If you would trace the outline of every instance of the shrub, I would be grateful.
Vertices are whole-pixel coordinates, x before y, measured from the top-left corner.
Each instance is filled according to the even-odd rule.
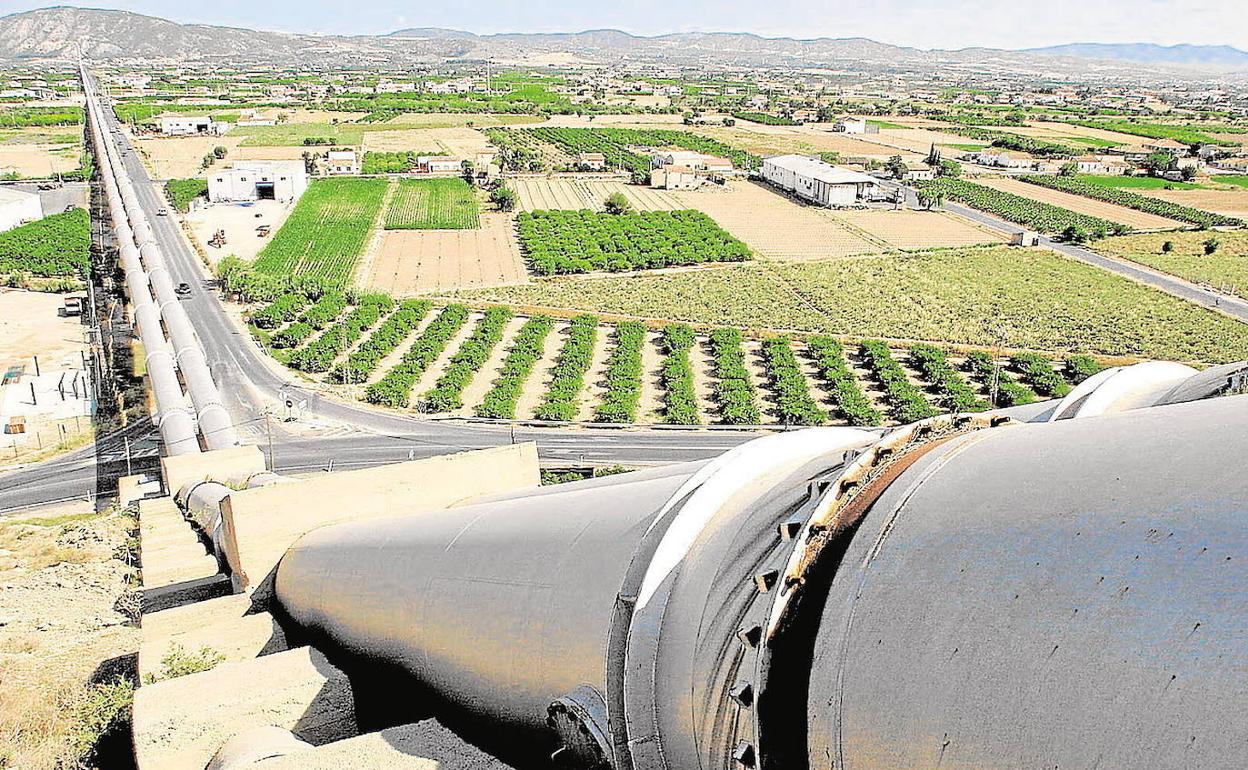
[[[996,393],[993,405],[997,407],[1015,406],[1035,402],[1036,395],[1027,387],[1018,383],[1005,371],[999,366],[989,354],[983,351],[974,351],[967,356],[965,365],[971,376],[982,383],[991,390],[995,377]]]
[[[446,307],[424,330],[404,355],[401,361],[381,379],[367,388],[365,398],[368,402],[398,408],[407,407],[412,387],[421,375],[441,354],[450,340],[469,317],[468,309],[464,305],[454,304]]]
[[[86,209],[75,208],[67,212],[50,215],[0,234],[0,273],[21,272],[43,277],[74,276],[86,276],[89,270],[90,220]]]
[[[741,334],[738,329],[716,329],[709,337],[714,373],[716,380],[713,390],[722,422],[735,425],[756,425],[761,423],[761,417],[755,396],[755,390],[746,366]]]
[[[1065,375],[1070,382],[1076,385],[1106,368],[1089,355],[1073,355],[1067,357],[1064,362],[1064,369]]]
[[[635,421],[637,405],[640,399],[642,366],[641,356],[646,337],[646,326],[639,322],[628,321],[617,324],[614,333],[614,347],[608,359],[605,375],[606,390],[601,403],[595,408],[595,420],[599,422],[616,423],[630,423]]]
[[[513,313],[506,307],[491,307],[485,313],[468,339],[460,346],[431,390],[425,394],[422,409],[431,412],[443,412],[455,410],[463,406],[462,392],[488,358],[502,337],[505,326]]]
[[[832,399],[840,415],[853,426],[876,426],[882,423],[882,416],[859,386],[858,380],[848,366],[842,345],[832,337],[818,336],[808,340],[807,348],[825,385],[831,393]]]
[[[663,362],[660,378],[664,391],[664,409],[663,422],[671,424],[700,424],[700,419],[690,357],[690,352],[696,340],[692,327],[686,324],[670,324],[664,328],[661,338],[661,343],[666,356]]]
[[[567,332],[567,337],[552,372],[552,379],[545,398],[535,415],[539,420],[574,421],[578,411],[577,400],[584,383],[584,377],[591,364],[594,344],[597,332],[598,317],[583,315],[573,319]]]
[[[520,329],[495,381],[475,411],[478,417],[505,419],[514,419],[516,406],[524,385],[544,350],[544,342],[553,326],[553,321],[548,316],[531,316]]]
[[[785,336],[764,341],[762,351],[769,383],[775,399],[780,423],[794,425],[817,425],[825,423],[828,417],[818,406],[810,394],[808,384],[793,352],[790,339]]]
[[[885,397],[891,407],[893,418],[902,423],[909,423],[934,416],[940,412],[927,402],[920,391],[909,380],[901,366],[894,358],[887,344],[881,341],[869,341],[861,342],[860,352],[866,365],[883,388]]]
[[[1060,397],[1066,395],[1071,389],[1053,367],[1051,360],[1041,355],[1024,353],[1012,356],[1010,360],[1010,366],[1020,373],[1021,379],[1039,395],[1050,397]]]
[[[942,405],[947,411],[956,413],[982,411],[988,408],[988,404],[977,396],[975,392],[949,363],[944,351],[934,345],[913,345],[909,352],[910,361],[915,368],[932,386],[933,391],[939,396]]]
[[[317,373],[328,371],[336,358],[343,353],[369,328],[376,324],[382,314],[391,308],[394,301],[384,295],[373,294],[362,297],[359,303],[349,314],[307,345],[297,350],[290,358],[290,365],[304,372]]]
[[[400,345],[430,311],[431,303],[425,300],[407,300],[377,328],[361,346],[351,353],[346,362],[334,367],[329,376],[331,381],[341,383],[364,383],[376,369],[382,359]]]

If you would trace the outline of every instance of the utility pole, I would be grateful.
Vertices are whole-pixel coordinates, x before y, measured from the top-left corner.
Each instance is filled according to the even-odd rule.
[[[133,475],[132,471],[130,442],[128,437],[123,437],[127,475],[128,476]]]
[[[271,410],[266,407],[265,418],[268,441],[268,449],[270,470],[275,469],[274,448],[271,416]]]

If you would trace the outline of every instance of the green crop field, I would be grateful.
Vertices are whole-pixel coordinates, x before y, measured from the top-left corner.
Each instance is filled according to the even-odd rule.
[[[0,234],[0,274],[20,272],[42,277],[85,276],[89,266],[90,224],[87,210],[76,208],[67,212],[51,215]]]
[[[1048,175],[1024,175],[1021,180],[1032,184],[1113,204],[1201,227],[1223,226],[1238,227],[1244,224],[1241,220],[1140,194],[1124,189],[1088,183],[1080,178]]]
[[[801,264],[741,265],[690,273],[553,279],[528,285],[461,292],[463,298],[729,326],[915,340],[1162,359],[1221,362],[1248,358],[1248,325],[1049,251],[997,247],[933,252],[908,256],[877,256]]]
[[[1073,122],[1080,126],[1105,130],[1153,139],[1170,139],[1187,144],[1208,144],[1231,145],[1236,143],[1214,138],[1205,132],[1216,133],[1223,131],[1225,126],[1215,126],[1139,123],[1123,120],[1085,120]]]
[[[1163,189],[1202,189],[1203,185],[1185,182],[1175,182],[1163,178],[1114,175],[1078,175],[1076,178],[1083,182],[1109,188],[1126,189],[1144,189],[1148,190]]]
[[[340,178],[313,181],[300,199],[294,210],[270,243],[258,255],[255,265],[260,272],[275,275],[305,275],[323,278],[331,285],[344,286],[349,282],[356,262],[363,251],[389,182],[384,179]]]
[[[1212,181],[1223,184],[1228,184],[1244,188],[1248,188],[1248,176],[1238,175],[1220,175],[1212,178]]]
[[[513,170],[522,167],[516,162],[527,160],[527,155],[518,151],[531,146],[533,139],[549,144],[571,155],[582,153],[603,153],[609,167],[624,169],[639,177],[649,177],[650,159],[629,148],[641,146],[659,148],[674,147],[713,155],[730,159],[737,168],[752,168],[758,165],[757,157],[711,138],[685,131],[664,129],[592,128],[534,128],[530,129],[489,129],[485,132],[492,142],[499,147],[505,165]]]
[[[703,213],[691,210],[642,212],[618,215],[580,210],[523,212],[516,219],[523,250],[535,272],[546,275],[607,270],[614,272],[710,262],[744,261],[750,257],[749,249]]]
[[[1162,233],[1140,234],[1106,239],[1093,246],[1098,252],[1131,260],[1198,283],[1231,289],[1240,297],[1248,299],[1248,231],[1214,232],[1199,232]],[[1211,238],[1215,238],[1219,245],[1213,255],[1206,254],[1204,243]],[[1171,243],[1172,251],[1162,251],[1165,242]]]
[[[207,196],[207,180],[198,178],[189,178],[187,179],[169,179],[165,185],[166,192],[171,202],[177,210],[184,213],[188,211],[191,203],[199,196]]]
[[[230,135],[244,137],[241,146],[303,146],[308,139],[327,140],[326,145],[358,146],[362,143],[365,130],[385,130],[381,127],[354,123],[282,123],[268,126],[244,126],[233,129]]]
[[[83,108],[75,106],[67,107],[19,107],[0,110],[0,127],[6,128],[60,126],[77,125],[83,123]]]
[[[474,229],[480,227],[478,203],[474,191],[462,178],[441,178],[437,179],[405,179],[399,180],[386,212],[385,229]]]

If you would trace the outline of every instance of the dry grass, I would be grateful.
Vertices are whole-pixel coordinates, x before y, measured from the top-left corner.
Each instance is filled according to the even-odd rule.
[[[1206,190],[1202,189],[1192,190],[1137,190],[1141,194],[1146,195],[1175,203],[1248,220],[1248,188],[1240,188],[1232,190]]]
[[[523,177],[513,180],[512,185],[518,195],[518,208],[523,211],[573,209],[602,210],[604,201],[607,196],[616,192],[622,193],[636,211],[675,210],[685,206],[675,195],[666,191],[628,184],[618,181],[593,179]]]
[[[0,606],[4,615],[0,629],[0,766],[28,770],[58,770],[102,766],[105,759],[91,756],[99,736],[128,722],[128,705],[132,684],[122,658],[137,649],[137,632],[126,615],[114,608],[129,591],[135,574],[129,559],[133,518],[116,512],[96,513],[87,503],[74,503],[39,513],[6,519],[0,526]]]
[[[906,250],[967,246],[991,243],[1001,243],[1005,241],[1005,235],[983,229],[960,217],[944,212],[906,210],[834,211],[833,216],[899,249]]]

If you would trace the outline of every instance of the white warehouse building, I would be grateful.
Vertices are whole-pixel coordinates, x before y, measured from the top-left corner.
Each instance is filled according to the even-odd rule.
[[[7,231],[24,224],[41,219],[44,215],[41,200],[38,194],[26,192],[9,187],[0,187],[0,232]]]
[[[214,172],[208,178],[208,197],[211,202],[243,202],[261,200],[275,200],[281,202],[295,201],[307,188],[308,178],[304,162],[300,161],[253,161],[236,163],[230,168]]]
[[[764,159],[760,171],[762,178],[779,188],[818,205],[833,207],[856,205],[871,199],[876,191],[877,183],[873,177],[853,170],[837,167],[810,157],[799,155],[784,155]]]
[[[158,120],[161,133],[168,136],[222,135],[229,129],[229,123],[213,121],[211,117],[205,115],[193,116],[175,116],[161,116]]]

